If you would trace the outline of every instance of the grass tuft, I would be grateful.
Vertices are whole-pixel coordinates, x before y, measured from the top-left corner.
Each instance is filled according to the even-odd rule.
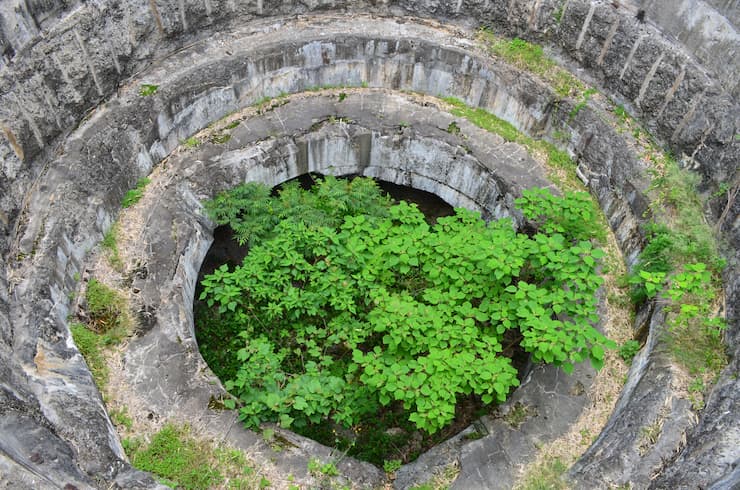
[[[105,234],[101,243],[102,248],[106,251],[109,264],[117,271],[123,271],[123,262],[120,256],[118,246],[118,226],[115,222]]]
[[[585,91],[585,85],[568,71],[560,67],[545,54],[541,46],[518,38],[508,39],[498,36],[488,29],[481,29],[478,33],[478,39],[488,50],[492,54],[523,70],[533,73],[551,85],[560,97],[577,96]]]
[[[187,426],[179,426],[168,423],[145,444],[141,438],[124,439],[123,444],[132,465],[137,469],[150,472],[158,478],[160,482],[175,488],[194,490],[217,488],[230,488],[247,489],[264,488],[270,484],[266,479],[256,474],[250,463],[241,451],[229,448],[215,447],[211,444],[194,438]]]
[[[464,118],[484,130],[500,135],[504,140],[522,145],[532,154],[541,154],[545,156],[549,173],[548,177],[563,190],[583,190],[583,186],[577,176],[575,163],[567,152],[546,141],[532,138],[522,133],[510,123],[481,108],[470,107],[459,99],[451,97],[441,99],[449,105],[448,112],[456,116]]]
[[[142,178],[138,180],[135,188],[128,191],[127,192],[124,197],[121,204],[122,208],[127,208],[132,206],[138,202],[142,198],[145,188],[150,182],[150,178]]]
[[[563,477],[568,467],[558,458],[556,458],[545,462],[538,466],[528,473],[525,479],[515,488],[518,490],[566,490],[568,487]]]
[[[124,299],[115,291],[104,284],[93,278],[88,282],[86,293],[87,311],[89,318],[88,327],[93,331],[97,333],[106,334],[112,338],[117,338],[120,340],[131,325],[131,320],[128,313]]]
[[[91,373],[98,388],[103,392],[108,382],[109,370],[103,354],[104,342],[101,335],[95,333],[88,329],[87,326],[81,323],[73,323],[69,325],[72,337],[78,349],[85,359]]]

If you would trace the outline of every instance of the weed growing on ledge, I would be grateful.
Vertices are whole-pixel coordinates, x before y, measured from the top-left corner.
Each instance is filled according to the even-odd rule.
[[[153,436],[148,444],[141,438],[124,439],[122,443],[132,465],[137,469],[150,472],[156,476],[160,482],[174,488],[205,490],[228,484],[228,488],[266,488],[271,483],[256,473],[251,462],[237,449],[215,447],[210,443],[194,438],[187,426],[179,426],[169,423]]]
[[[127,311],[125,302],[119,293],[93,278],[88,283],[85,297],[87,305],[88,323],[88,327],[95,332],[112,336],[118,336],[120,340],[131,325],[131,320]]]
[[[114,223],[104,235],[101,246],[106,252],[107,258],[109,263],[115,270],[119,272],[123,270],[123,262],[120,256],[118,246],[118,224]]]
[[[189,148],[197,148],[201,143],[200,139],[195,136],[193,136],[181,141],[182,142],[180,143]]]
[[[559,458],[542,463],[528,473],[523,481],[516,486],[514,490],[566,490],[568,486],[563,477],[568,468]]]
[[[402,465],[402,461],[397,459],[392,460],[385,460],[383,464],[383,468],[386,473],[390,474],[394,473],[400,469]]]
[[[536,44],[528,42],[519,38],[508,39],[495,35],[491,30],[484,28],[478,31],[478,39],[490,53],[505,60],[516,67],[534,74],[541,78],[554,88],[555,92],[561,97],[576,96],[583,93],[586,85],[568,71],[560,67],[551,59],[545,55],[542,47]]]
[[[582,93],[580,101],[573,107],[569,114],[569,120],[574,119],[581,109],[586,106],[591,96],[598,91],[594,88],[589,88]]]
[[[148,84],[144,84],[140,85],[139,95],[143,97],[145,97],[153,95],[157,92],[159,87],[158,85]]]
[[[561,0],[559,7],[554,11],[553,16],[557,24],[560,24],[565,10],[565,0]]]
[[[145,188],[150,182],[149,178],[144,177],[138,180],[135,188],[128,191],[125,195],[122,201],[121,206],[123,208],[127,208],[132,206],[138,202],[142,198]]]
[[[532,154],[543,154],[547,162],[548,172],[548,177],[562,189],[567,190],[580,191],[584,188],[576,173],[576,165],[570,157],[567,152],[546,141],[532,138],[522,133],[510,123],[481,108],[472,108],[457,98],[447,97],[442,99],[449,107],[445,109],[454,116],[463,117],[484,130],[500,135],[504,140],[517,143],[524,147]],[[598,211],[595,215],[601,215]]]
[[[722,336],[726,323],[717,313],[723,293],[721,273],[726,261],[720,256],[715,232],[705,220],[702,200],[696,190],[700,177],[686,169],[682,169],[669,152],[662,151],[649,134],[627,112],[623,106],[615,106],[612,110],[619,128],[631,133],[642,152],[644,160],[650,164],[652,198],[650,208],[651,219],[645,229],[647,242],[628,281],[632,286],[631,296],[637,306],[649,300],[664,304],[667,314],[668,340],[675,361],[684,368],[694,381],[701,380],[703,386],[711,386],[727,362]]]
[[[109,347],[120,343],[128,334],[131,324],[131,320],[122,297],[115,291],[109,288],[95,279],[91,279],[88,284],[85,296],[88,320],[86,324],[76,322],[70,323],[70,330],[75,343],[85,359],[99,389],[103,392],[108,381],[108,369],[104,355],[104,350]]]
[[[619,354],[622,359],[628,364],[630,364],[640,348],[640,344],[635,340],[628,340],[621,345],[619,349]]]
[[[96,384],[101,392],[104,390],[108,383],[108,379],[109,371],[103,353],[104,348],[107,343],[103,336],[92,331],[84,324],[76,322],[70,324],[70,330],[75,344],[84,358]]]

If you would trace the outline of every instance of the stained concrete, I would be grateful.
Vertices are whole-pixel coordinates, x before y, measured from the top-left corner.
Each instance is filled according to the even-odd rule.
[[[295,444],[276,455],[261,438],[237,425],[235,413],[209,410],[209,400],[225,395],[220,383],[204,366],[197,352],[192,316],[192,300],[198,271],[212,240],[213,224],[204,217],[200,201],[244,181],[259,181],[272,186],[307,172],[372,176],[436,193],[453,205],[479,210],[488,218],[522,218],[512,211],[513,200],[527,187],[549,187],[544,168],[521,148],[433,107],[422,99],[383,91],[352,91],[339,101],[338,94],[292,99],[259,116],[245,116],[239,126],[229,131],[231,137],[226,144],[208,144],[170,159],[167,170],[157,174],[149,189],[153,197],[140,203],[141,212],[131,221],[148,223],[132,241],[154,245],[133,258],[147,273],[132,284],[139,311],[154,312],[154,325],[130,344],[124,358],[129,383],[124,398],[157,419],[183,418],[203,424],[218,439],[226,439],[277,460],[281,473],[307,479],[306,464],[311,457],[330,454],[330,450],[283,430],[281,434]],[[548,442],[566,432],[588,402],[585,392],[592,382],[593,369],[583,364],[569,377],[553,366],[536,366],[507,403],[499,409],[502,414],[517,404],[523,404],[533,413],[521,428],[511,428],[504,415],[484,418],[485,435],[474,441],[466,439],[470,429],[397,471],[394,488],[408,488],[428,481],[441,466],[459,461],[462,468],[454,488],[495,488],[509,488],[515,480],[521,460],[536,453],[536,445]],[[377,487],[385,482],[385,474],[368,464],[343,457],[338,464],[345,478],[363,488]],[[459,125],[460,133],[446,131],[452,121]],[[499,458],[496,451],[502,451],[508,456]]]
[[[3,177],[0,181],[0,245],[4,266],[0,271],[0,320],[4,368],[2,417],[8,427],[46,428],[58,438],[50,447],[71,457],[54,462],[32,455],[33,438],[0,440],[12,487],[23,488],[48,481],[69,482],[81,488],[115,480],[127,486],[154,485],[150,479],[129,469],[91,378],[67,331],[68,295],[84,265],[85,256],[110,225],[124,191],[178,144],[178,140],[225,114],[276,90],[296,91],[322,83],[360,83],[456,96],[493,111],[533,135],[546,135],[565,127],[570,137],[567,147],[577,157],[582,175],[602,206],[629,260],[633,260],[641,245],[639,224],[647,205],[644,166],[595,110],[580,110],[575,118],[567,117],[575,102],[558,100],[548,88],[504,65],[488,60],[461,31],[425,22],[359,19],[354,27],[348,16],[268,22],[248,22],[255,16],[322,9],[360,8],[391,15],[403,13],[488,23],[509,34],[544,40],[580,66],[611,95],[635,108],[642,119],[702,173],[708,186],[731,181],[738,160],[737,101],[705,70],[652,27],[607,4],[569,0],[559,22],[554,22],[555,2],[425,4],[406,2],[368,6],[363,3],[243,5],[235,13],[214,2],[213,10],[189,4],[84,4],[71,11],[19,4],[17,14],[3,10],[0,118],[4,135],[0,145]],[[731,472],[738,445],[736,433],[711,423],[731,400],[732,364],[695,430],[686,432],[710,444],[664,445],[666,462],[678,451],[681,457],[666,467],[665,476],[676,481],[699,477],[709,482]],[[651,383],[643,371],[635,371],[614,420],[643,410],[637,400],[649,400],[652,414],[667,395],[660,378]],[[635,466],[615,460],[613,481],[642,477],[658,455]],[[729,258],[736,260],[740,234],[735,207],[725,225],[732,247]],[[160,90],[151,99],[137,96],[139,83],[160,83]],[[728,338],[735,338],[739,329],[735,302],[730,302]],[[736,299],[737,262],[731,261],[727,297]],[[602,468],[588,464],[575,478],[587,478]],[[595,445],[622,440],[606,433]],[[281,29],[288,29],[299,41],[285,40]],[[229,29],[226,18],[233,18],[239,35]],[[738,420],[724,418],[732,428]]]

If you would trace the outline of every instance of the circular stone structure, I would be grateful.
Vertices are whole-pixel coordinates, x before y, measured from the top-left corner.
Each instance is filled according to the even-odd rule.
[[[548,185],[542,168],[521,149],[444,112],[431,97],[452,96],[499,116],[530,136],[558,141],[577,161],[579,175],[601,206],[629,264],[633,263],[644,242],[640,226],[649,207],[647,165],[625,136],[614,129],[599,106],[562,97],[536,77],[490,56],[475,40],[473,29],[482,26],[542,43],[569,68],[624,105],[701,177],[706,192],[736,187],[740,157],[737,56],[721,60],[719,54],[737,49],[737,4],[684,0],[678,9],[661,0],[609,2],[579,0],[331,1],[234,2],[215,0],[173,0],[52,4],[10,0],[0,5],[0,172],[0,481],[9,488],[157,488],[152,477],[130,467],[99,392],[69,332],[70,296],[90,265],[88,255],[115,220],[123,195],[141,177],[152,174],[152,189],[136,209],[141,223],[132,239],[131,291],[142,329],[123,354],[120,380],[132,405],[154,419],[187,419],[250,449],[260,446],[259,436],[234,427],[234,414],[208,407],[223,392],[200,358],[192,330],[192,298],[199,267],[210,243],[213,224],[202,214],[200,201],[241,181],[254,179],[272,185],[313,170],[363,174],[433,192],[452,203],[477,208],[492,217],[510,215],[512,201],[524,187]],[[574,488],[631,485],[636,488],[732,488],[740,483],[740,407],[738,297],[740,289],[738,199],[714,210],[727,244],[726,302],[728,363],[698,417],[677,388],[679,376],[662,341],[663,315],[659,305],[638,311],[634,330],[647,336],[607,426],[566,475]],[[395,485],[403,489],[447,457],[461,464],[455,488],[508,488],[513,483],[499,465],[512,451],[541,442],[486,422],[489,437],[465,443],[459,436],[400,471]],[[514,401],[541,393],[573,393],[574,383],[588,383],[588,371],[567,380],[556,370],[544,370],[514,394]],[[189,151],[177,150],[180,142],[234,112],[244,117],[227,142]],[[529,401],[543,408],[535,419],[548,420],[548,405],[576,414],[545,430],[554,439],[578,416],[578,395],[553,395],[556,405]],[[305,470],[309,455],[328,455],[328,449],[287,433],[294,447],[280,463]],[[352,86],[341,100],[335,92],[290,98],[251,114],[241,111],[264,98],[331,86]],[[383,477],[378,470],[347,458],[339,469],[357,487],[377,485]],[[651,448],[639,447],[643,428],[658,423],[663,427]],[[459,135],[446,131],[453,120],[462,128]],[[144,84],[157,88],[147,96],[139,90]],[[696,23],[686,11],[703,16]]]

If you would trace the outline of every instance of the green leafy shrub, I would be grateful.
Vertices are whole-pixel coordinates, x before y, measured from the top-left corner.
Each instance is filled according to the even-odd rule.
[[[267,189],[251,183],[221,195],[206,205],[218,223],[231,223],[240,240],[252,248],[240,267],[223,266],[204,279],[201,298],[214,310],[213,316],[239,341],[234,372],[225,373],[226,388],[240,400],[240,416],[250,428],[268,420],[299,428],[328,419],[346,427],[392,403],[402,405],[413,425],[434,434],[454,418],[458,397],[476,395],[486,404],[503,400],[519,382],[510,358],[501,354],[517,343],[537,361],[553,363],[570,372],[574,363],[588,359],[597,369],[603,364],[604,350],[615,345],[592,327],[595,316],[595,291],[602,282],[594,270],[603,253],[589,242],[593,234],[582,222],[592,203],[575,194],[560,200],[547,193],[528,193],[522,202],[531,216],[566,216],[555,223],[539,220],[533,236],[517,233],[509,219],[486,224],[478,214],[462,209],[430,226],[416,207],[403,202],[393,205],[379,193],[375,184],[363,178],[346,183],[329,177],[307,192],[290,185],[274,198]]]
[[[626,363],[631,364],[632,360],[639,350],[640,348],[640,343],[635,340],[627,340],[620,346],[619,351],[620,356]]]
[[[524,190],[522,197],[516,200],[516,204],[523,214],[527,218],[535,225],[537,231],[548,235],[561,234],[569,241],[581,241],[595,239],[603,242],[606,238],[605,233],[598,221],[599,210],[595,207],[592,200],[588,194],[583,192],[566,192],[563,197],[554,196],[547,189],[534,189]]]
[[[386,473],[394,473],[400,469],[402,465],[402,464],[401,460],[395,459],[393,460],[388,460],[384,461],[383,468]]]

